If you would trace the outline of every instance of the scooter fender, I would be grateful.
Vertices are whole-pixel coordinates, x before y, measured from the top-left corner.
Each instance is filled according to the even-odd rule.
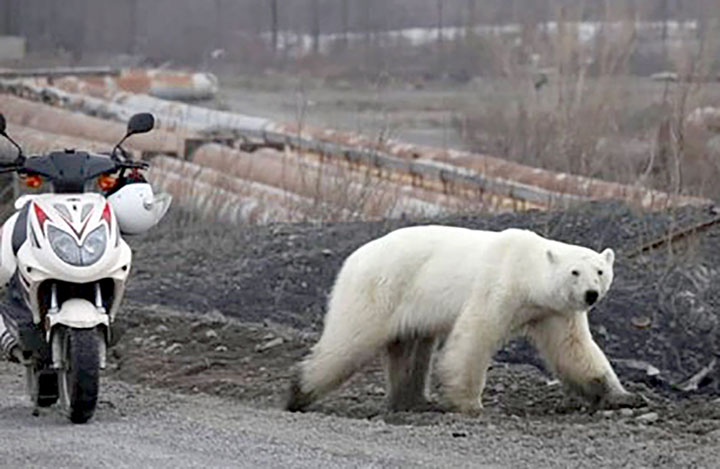
[[[109,316],[87,300],[77,298],[73,298],[63,302],[57,313],[49,313],[46,317],[49,324],[46,330],[50,331],[57,325],[63,325],[72,328],[87,329],[96,327],[100,325],[109,326]]]
[[[105,369],[106,365],[106,354],[109,329],[109,316],[88,301],[83,299],[74,298],[65,301],[62,305],[57,313],[49,313],[46,317],[48,322],[47,327],[48,335],[47,339],[51,345],[53,361],[53,367],[57,369],[62,368],[62,345],[59,340],[59,335],[54,333],[58,324],[69,328],[82,329],[91,329],[101,325],[105,326],[103,331],[104,340],[100,340],[99,347],[100,362],[99,365],[101,369]]]

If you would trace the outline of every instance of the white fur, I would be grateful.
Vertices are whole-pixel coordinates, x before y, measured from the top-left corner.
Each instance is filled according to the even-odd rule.
[[[302,363],[297,390],[310,402],[338,386],[381,350],[386,351],[390,398],[397,408],[416,404],[419,397],[426,397],[426,376],[435,338],[447,338],[439,362],[439,375],[447,401],[462,412],[480,409],[486,372],[493,354],[512,336],[524,334],[531,339],[556,374],[571,387],[590,397],[602,398],[604,394],[626,394],[606,358],[589,333],[585,295],[588,290],[598,291],[598,302],[607,292],[612,282],[614,254],[610,248],[601,253],[582,247],[549,240],[529,231],[510,229],[500,232],[479,231],[445,226],[419,226],[398,230],[364,245],[347,258],[335,282],[321,339]]]

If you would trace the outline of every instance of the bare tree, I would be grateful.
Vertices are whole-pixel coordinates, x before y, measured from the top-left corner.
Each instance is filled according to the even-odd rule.
[[[137,22],[139,21],[138,10],[138,0],[129,0],[128,3],[130,23],[128,26],[129,30],[128,32],[129,36],[128,45],[128,53],[132,55],[137,53],[138,31],[138,27]]]
[[[474,34],[474,28],[476,24],[476,0],[467,0],[467,18],[466,16],[467,31],[466,36],[471,38]]]
[[[341,22],[342,34],[343,48],[348,48],[349,22],[349,9],[348,0],[342,0],[341,5]]]
[[[320,23],[319,14],[320,16],[319,0],[312,0],[312,27],[311,25],[313,48],[313,52],[318,55],[320,48]]]
[[[668,58],[668,46],[667,42],[668,38],[668,31],[669,9],[669,0],[662,0],[662,43],[664,60],[667,64]]]
[[[18,20],[20,17],[22,4],[20,0],[5,0],[3,9],[4,29],[5,33],[11,35],[19,33],[19,24]]]
[[[443,8],[444,0],[437,0],[437,23],[438,35],[437,39],[438,43],[438,67],[442,72],[445,68],[444,39],[444,12]]]
[[[443,40],[444,19],[443,16],[443,0],[437,0],[437,18],[438,40],[438,44],[442,50]]]

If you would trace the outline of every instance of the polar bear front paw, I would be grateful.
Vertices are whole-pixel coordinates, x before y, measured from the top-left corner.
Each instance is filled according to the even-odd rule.
[[[483,407],[481,400],[478,398],[455,398],[449,397],[448,399],[449,407],[454,411],[462,413],[466,415],[472,416],[476,416],[482,413]]]
[[[621,392],[616,392],[610,393],[602,397],[598,405],[599,408],[609,410],[624,408],[638,408],[647,406],[649,402],[646,397],[639,393],[633,393],[625,391]]]

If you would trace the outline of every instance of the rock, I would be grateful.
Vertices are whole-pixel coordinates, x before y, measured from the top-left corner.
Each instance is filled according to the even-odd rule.
[[[169,328],[166,326],[161,324],[156,327],[155,330],[156,333],[164,333],[169,331]]]
[[[220,345],[215,348],[216,353],[217,352],[224,352],[228,351],[228,347],[224,345]]]
[[[324,249],[321,251],[323,255],[328,256],[332,256],[334,254],[332,250],[330,249]]]
[[[649,328],[652,324],[652,320],[649,316],[640,315],[639,316],[635,316],[631,318],[631,323],[635,328],[642,329]]]
[[[205,337],[209,339],[217,339],[218,337],[218,333],[214,330],[210,329],[205,332]]]
[[[167,354],[173,354],[181,350],[182,349],[182,345],[181,344],[176,342],[164,349],[164,353]]]
[[[266,333],[262,338],[263,341],[269,341],[275,338],[276,336],[272,333]]]
[[[619,410],[619,412],[621,416],[625,417],[629,417],[633,416],[634,413],[633,409],[625,408]]]
[[[366,390],[369,394],[374,395],[381,396],[385,394],[385,390],[382,386],[374,385],[369,385],[366,389]]]
[[[663,72],[658,72],[651,75],[650,77],[652,81],[665,82],[676,82],[678,79],[678,73],[671,71],[661,71]]]
[[[605,418],[610,418],[614,416],[615,415],[615,411],[611,410],[605,410],[600,412],[600,415]]]
[[[657,412],[649,412],[636,417],[636,421],[643,423],[650,424],[656,422],[659,418],[659,416]]]
[[[276,338],[271,340],[257,346],[256,346],[255,350],[258,352],[263,352],[280,345],[284,342],[283,338],[279,337]]]

